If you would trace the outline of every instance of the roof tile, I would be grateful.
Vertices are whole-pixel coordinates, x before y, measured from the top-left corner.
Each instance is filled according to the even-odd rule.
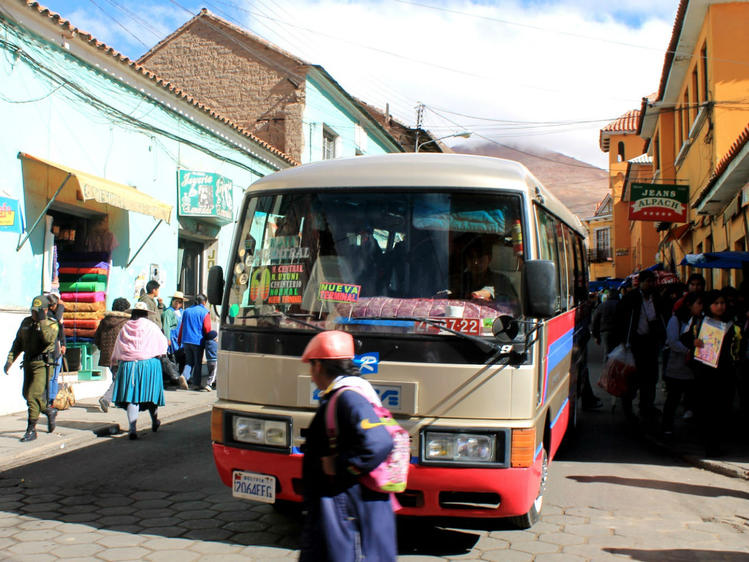
[[[45,16],[64,29],[93,47],[102,50],[122,64],[126,65],[143,76],[149,79],[159,86],[206,113],[216,120],[220,121],[275,155],[293,165],[300,164],[294,158],[266,142],[204,104],[194,99],[191,95],[170,83],[118,51],[97,39],[91,34],[81,30],[59,14],[42,5],[38,2],[30,0],[17,0],[40,15]]]

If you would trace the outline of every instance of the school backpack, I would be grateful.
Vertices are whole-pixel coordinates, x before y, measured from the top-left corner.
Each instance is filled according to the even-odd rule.
[[[393,447],[384,461],[369,473],[361,477],[361,483],[373,490],[385,493],[400,493],[406,489],[407,479],[410,463],[410,440],[408,432],[401,427],[386,408],[370,402],[375,414],[388,432],[393,441]],[[363,396],[355,387],[343,387],[331,397],[326,410],[326,427],[329,440],[334,444],[338,434],[336,408],[338,396],[345,390],[351,390],[357,392]]]

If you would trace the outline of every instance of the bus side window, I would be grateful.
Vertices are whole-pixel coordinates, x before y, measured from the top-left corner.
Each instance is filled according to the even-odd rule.
[[[548,260],[555,262],[557,279],[555,284],[557,289],[557,312],[562,308],[560,285],[562,266],[564,263],[564,257],[560,262],[558,248],[555,238],[556,238],[555,227],[556,220],[549,214],[540,207],[536,207],[538,227],[539,249],[539,259]]]
[[[574,247],[575,243],[575,233],[568,227],[564,225],[565,246],[567,261],[567,268],[568,304],[568,308],[574,308],[575,304],[575,290],[576,286],[575,282],[576,278],[575,272],[576,266]]]

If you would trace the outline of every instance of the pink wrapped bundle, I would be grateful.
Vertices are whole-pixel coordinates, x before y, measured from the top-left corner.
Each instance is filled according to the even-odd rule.
[[[62,302],[86,302],[84,303],[102,302],[106,300],[106,292],[90,292],[74,293],[64,292],[60,295]]]

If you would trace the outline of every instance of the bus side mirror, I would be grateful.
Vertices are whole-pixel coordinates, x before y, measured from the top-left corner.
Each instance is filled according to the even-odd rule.
[[[207,289],[207,296],[209,303],[215,306],[220,306],[223,300],[224,280],[223,270],[221,266],[212,266],[209,271]]]
[[[528,316],[536,318],[550,318],[556,314],[557,290],[556,267],[553,261],[547,260],[527,260],[525,264],[524,274],[528,307]]]

